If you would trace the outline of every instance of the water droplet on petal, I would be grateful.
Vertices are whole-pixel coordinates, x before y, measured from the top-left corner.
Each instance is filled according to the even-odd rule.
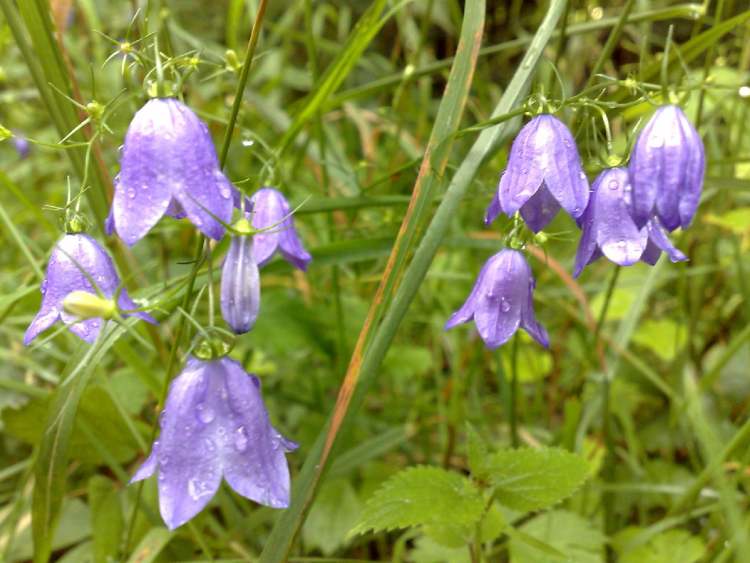
[[[210,438],[206,438],[203,443],[205,448],[207,452],[214,452],[216,448],[215,444],[214,443]]]
[[[211,423],[215,419],[215,414],[212,408],[204,403],[197,404],[198,417],[201,422],[205,424]]]
[[[196,501],[205,496],[212,494],[208,483],[200,478],[193,478],[188,481],[188,492],[192,499]]]
[[[127,191],[128,196],[130,199],[134,199],[136,195],[136,192],[134,188],[130,187]]]
[[[501,299],[500,307],[502,312],[508,312],[510,309],[510,303],[504,298]]]
[[[46,278],[41,282],[40,289],[40,290],[43,295],[46,294],[48,283],[47,279]]]
[[[608,185],[609,189],[614,190],[620,189],[619,188],[619,182],[616,180],[613,179],[609,181]]]
[[[242,425],[236,429],[234,439],[234,445],[238,452],[243,452],[247,449],[248,443],[248,438],[244,427]]]
[[[627,245],[627,244],[626,240],[622,239],[617,242],[617,243],[620,248],[624,249]]]
[[[655,135],[650,139],[649,144],[649,146],[656,148],[662,147],[664,143],[664,138],[660,135]]]

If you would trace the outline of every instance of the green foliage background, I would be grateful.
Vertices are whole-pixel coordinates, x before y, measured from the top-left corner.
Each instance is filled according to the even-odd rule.
[[[108,240],[132,295],[160,308],[157,331],[132,321],[110,332],[103,348],[90,349],[64,330],[53,329],[28,349],[21,336],[39,306],[39,283],[50,249],[61,234],[60,213],[70,186],[86,186],[83,209],[98,240],[125,129],[155,79],[117,52],[126,42],[151,57],[154,40],[181,77],[183,98],[208,124],[221,149],[259,1],[255,0],[0,1],[0,126],[35,141],[27,158],[20,158],[10,139],[0,144],[0,423],[0,561],[55,558],[65,562],[229,560],[364,561],[743,561],[749,558],[748,509],[750,242],[750,9],[741,1],[506,2],[313,0],[269,2],[228,150],[226,174],[247,193],[272,182],[301,206],[294,220],[314,258],[306,275],[277,260],[263,270],[262,313],[253,332],[239,339],[232,354],[260,378],[273,424],[302,445],[289,459],[295,486],[293,506],[284,513],[252,504],[224,486],[205,512],[173,533],[159,519],[155,480],[129,487],[128,479],[147,453],[172,352],[177,372],[193,336],[174,309],[182,302],[201,320],[208,318],[204,267],[184,302],[196,246],[194,228],[167,218],[131,251]],[[483,262],[501,247],[508,221],[483,229],[482,220],[529,96],[543,93],[554,106],[581,92],[607,115],[615,154],[625,158],[643,119],[647,119],[663,82],[675,89],[705,141],[708,165],[702,204],[692,227],[673,238],[691,260],[621,269],[600,259],[575,282],[570,277],[579,230],[563,213],[546,230],[549,240],[529,259],[537,279],[536,313],[551,335],[552,347],[544,351],[523,334],[495,353],[486,350],[470,325],[444,333],[442,324],[464,300]],[[576,131],[579,149],[590,177],[606,166],[605,128],[599,111],[576,106],[558,114]],[[345,410],[336,397],[372,304],[373,312],[353,401]],[[105,107],[101,120],[62,143],[61,139],[97,108],[79,111],[62,93]],[[331,412],[346,413],[329,460],[321,457]],[[384,270],[414,192],[414,209],[395,248],[392,276]],[[457,51],[458,42],[482,31],[481,51]],[[68,429],[63,455],[48,448],[51,433]],[[662,58],[672,25],[668,66]],[[608,405],[602,398],[603,381],[610,381]],[[385,288],[382,302],[373,301],[381,281]]]

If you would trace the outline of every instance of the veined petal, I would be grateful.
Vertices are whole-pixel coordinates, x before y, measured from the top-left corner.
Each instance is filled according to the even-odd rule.
[[[580,219],[582,232],[575,259],[574,278],[578,278],[585,266],[592,262],[598,248],[596,240],[596,231],[594,227],[594,196],[592,196],[590,203],[585,212]]]
[[[588,180],[583,170],[580,159],[574,139],[568,128],[558,119],[550,115],[544,116],[549,132],[542,141],[545,143],[543,168],[545,184],[550,193],[565,211],[574,218],[579,218],[587,207],[589,195],[589,187]]]
[[[188,521],[204,508],[217,491],[222,477],[221,457],[217,455],[222,424],[217,421],[221,407],[221,390],[223,386],[223,377],[214,364],[190,359],[184,371],[172,382],[162,416],[159,452],[159,477],[158,481],[160,512],[168,528],[173,529]]]
[[[666,252],[672,262],[687,261],[687,256],[675,247],[670,240],[667,234],[659,223],[658,218],[653,218],[647,225],[649,243],[655,245],[657,250]]]
[[[255,229],[268,229],[253,236],[253,254],[259,266],[265,265],[273,256],[276,251],[280,250],[284,258],[294,266],[305,271],[312,257],[304,248],[294,225],[291,209],[283,194],[274,188],[264,187],[256,192],[250,200],[252,207],[252,224]]]
[[[631,188],[627,170],[623,168],[614,168],[603,171],[595,182],[594,195],[594,224],[597,244],[605,256],[612,261],[623,266],[631,265],[639,260],[646,246],[647,240],[646,234],[641,232],[631,218],[630,210],[625,200],[625,191]]]
[[[252,376],[248,376],[238,363],[228,357],[221,360],[225,370],[229,405],[236,423],[230,428],[231,434],[227,447],[223,450],[225,478],[231,487],[240,494],[266,506],[281,508],[288,506],[290,494],[290,475],[284,451],[289,445],[271,425],[261,396],[259,380]]]
[[[130,480],[129,483],[137,482],[143,480],[152,476],[158,467],[158,440],[154,442],[151,452]]]
[[[685,181],[682,186],[679,206],[680,224],[683,229],[690,225],[699,205],[705,172],[705,149],[700,136],[691,123],[686,118],[680,122],[687,142],[688,155],[686,166]]]
[[[543,139],[539,138],[541,131],[542,136],[547,130],[544,126],[543,116],[537,116],[522,128],[512,145],[506,169],[502,175],[498,187],[498,197],[502,210],[506,215],[511,216],[523,206],[536,192],[541,185],[543,178],[543,169],[540,165],[543,161],[545,148]]]
[[[546,330],[536,319],[533,306],[533,294],[535,283],[532,278],[529,282],[529,287],[527,297],[523,304],[521,314],[521,327],[537,341],[541,345],[546,348],[549,348],[549,338]]]
[[[253,245],[251,237],[242,235],[232,236],[228,251],[222,268],[221,283],[221,308],[222,316],[236,334],[244,334],[252,329],[259,313],[260,303],[260,280],[258,267],[252,252]]]

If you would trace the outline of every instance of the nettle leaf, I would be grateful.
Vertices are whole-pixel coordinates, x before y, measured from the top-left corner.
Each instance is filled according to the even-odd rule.
[[[511,533],[510,550],[512,563],[603,563],[605,537],[592,522],[574,513],[562,510],[554,510],[539,515],[523,525],[518,532]]]
[[[491,484],[495,486],[495,496],[501,504],[514,510],[526,512],[548,508],[573,494],[585,481],[589,473],[588,464],[582,456],[557,448],[543,448],[537,449],[526,448],[522,449],[505,449],[492,454],[488,459],[488,469]]]
[[[622,563],[660,563],[664,561],[678,561],[682,563],[695,563],[703,557],[706,547],[701,537],[691,535],[688,531],[681,529],[674,529],[665,531],[651,538],[647,543],[639,545],[632,549],[628,549],[628,544],[636,541],[641,536],[647,535],[649,530],[638,528],[630,528],[619,533],[614,546],[620,553]]]
[[[471,480],[460,474],[435,467],[421,466],[403,470],[386,481],[376,493],[368,500],[359,522],[350,533],[361,534],[371,530],[375,532],[415,526],[423,526],[443,528],[456,528],[459,532],[468,526],[475,525],[482,516],[484,503],[481,493]]]

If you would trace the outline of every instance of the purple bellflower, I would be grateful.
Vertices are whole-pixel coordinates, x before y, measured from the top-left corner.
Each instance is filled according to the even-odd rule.
[[[535,282],[532,272],[522,253],[511,249],[503,249],[488,260],[483,267],[471,292],[465,303],[447,321],[445,328],[449,329],[473,319],[480,335],[489,348],[494,349],[507,342],[520,326],[544,347],[550,346],[546,330],[537,322],[534,314],[532,298]]]
[[[271,227],[270,230],[258,233],[253,236],[253,254],[259,266],[265,265],[278,249],[284,259],[301,270],[305,271],[312,257],[304,248],[294,225],[289,204],[281,192],[271,187],[264,187],[256,192],[250,199],[251,221],[254,229],[263,229]]]
[[[705,170],[705,150],[699,134],[679,107],[675,105],[664,105],[657,110],[641,132],[634,146],[629,166],[633,187],[633,218],[640,228],[655,214],[664,227],[670,231],[689,226],[699,204]]]
[[[163,520],[170,529],[174,529],[188,521],[204,508],[217,491],[223,476],[231,487],[239,494],[261,504],[275,508],[287,508],[290,497],[290,476],[285,454],[296,449],[298,445],[285,438],[271,425],[262,397],[258,378],[247,374],[238,362],[227,357],[206,361],[190,357],[183,372],[171,383],[164,410],[160,419],[161,434],[153,445],[151,453],[130,481],[140,481],[158,472],[159,507]]]
[[[501,176],[497,191],[485,215],[485,224],[489,224],[502,212],[509,216],[519,211],[529,227],[535,232],[542,230],[554,217],[561,207],[574,218],[579,218],[586,208],[589,195],[589,184],[583,169],[573,136],[565,125],[557,118],[547,113],[535,117],[522,128],[512,145],[506,169]]]
[[[221,279],[221,310],[223,318],[236,334],[243,334],[251,330],[258,316],[260,303],[260,280],[258,266],[253,255],[253,242],[251,236],[241,234],[231,237],[230,247],[223,265]]]
[[[74,292],[86,292],[96,296],[98,290],[105,298],[112,298],[121,283],[110,257],[96,240],[85,233],[67,234],[57,243],[52,252],[48,263],[45,277],[41,284],[42,301],[40,309],[25,333],[24,344],[28,345],[39,334],[61,319],[73,333],[89,343],[96,341],[103,321],[99,318],[80,319],[64,310],[63,302],[67,296]],[[121,310],[132,310],[138,308],[124,288],[119,293],[117,304]],[[143,312],[136,312],[131,314],[154,324],[157,323],[151,316]]]
[[[214,146],[207,127],[188,107],[176,99],[162,98],[149,100],[134,116],[127,130],[121,158],[121,170],[115,181],[115,192],[106,227],[109,235],[114,230],[128,245],[132,245],[146,235],[165,213],[177,218],[187,217],[205,235],[218,240],[224,235],[224,228],[221,222],[229,223],[233,209],[233,187],[220,169]]]
[[[641,260],[653,265],[658,259],[661,251],[667,252],[673,262],[685,260],[685,256],[671,244],[657,217],[652,217],[643,228],[638,228],[632,216],[632,187],[628,169],[620,167],[607,169],[601,172],[594,182],[588,207],[579,222],[583,232],[576,255],[574,277],[578,278],[585,266],[604,255],[611,261],[622,266],[629,266]]]

